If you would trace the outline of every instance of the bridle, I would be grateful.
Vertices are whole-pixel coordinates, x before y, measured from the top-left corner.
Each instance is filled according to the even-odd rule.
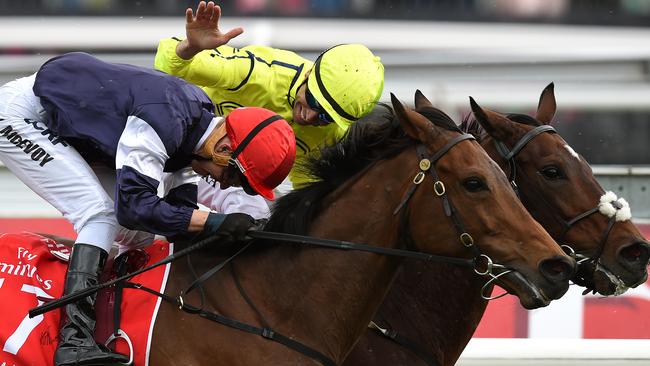
[[[567,253],[576,260],[577,264],[582,267],[588,266],[594,271],[604,250],[608,238],[614,225],[618,221],[624,221],[617,218],[616,212],[624,208],[624,204],[619,202],[614,195],[614,199],[604,201],[601,197],[601,202],[594,207],[583,212],[568,220],[556,215],[552,215],[563,227],[562,231],[556,240]],[[601,211],[602,204],[611,204],[614,209],[614,214],[608,215],[609,221],[601,237],[596,253],[590,257],[583,254],[576,253],[574,249],[563,241],[569,230],[573,228],[575,224],[595,213]],[[501,141],[494,139],[496,150],[508,164],[509,168],[508,180],[519,197],[518,185],[516,184],[517,172],[517,168],[516,157],[529,142],[542,133],[557,133],[554,127],[547,125],[542,125],[536,127],[529,131],[510,149]],[[589,290],[589,283],[585,276],[576,276],[572,281],[581,286],[586,286]],[[541,201],[550,206],[545,199]],[[604,191],[602,197],[606,197]]]
[[[515,157],[528,143],[541,133],[558,133],[553,127],[548,125],[543,125],[528,131],[514,146],[510,151],[503,142],[494,139],[498,152],[507,162],[509,166],[508,180],[519,197],[518,187],[515,181],[517,176]],[[426,159],[426,150],[420,145],[417,150],[420,160],[420,171],[413,180],[414,185],[408,190],[403,200],[393,213],[396,214],[408,201],[417,187],[424,179],[426,173],[435,162],[458,142],[468,139],[462,135],[451,141],[431,158]],[[420,346],[416,343],[402,336],[396,331],[389,328],[383,328],[371,321],[369,327],[385,337],[408,349],[429,365],[433,366],[439,364],[427,349]],[[611,214],[610,220],[601,240],[597,253],[591,257],[576,253],[570,245],[564,244],[560,246],[582,266],[590,262],[595,268],[601,255],[610,232],[617,219],[615,214]],[[623,204],[616,200],[606,200],[602,199],[599,205],[582,213],[567,221],[559,217],[555,217],[564,225],[560,238],[564,237],[569,230],[578,222],[599,211],[602,205],[608,203],[612,205],[615,211],[621,210]],[[462,223],[454,213],[453,207],[445,194],[444,184],[440,181],[434,167],[431,171],[434,181],[434,191],[436,195],[442,197],[446,215],[452,218],[458,232],[465,233]],[[587,278],[576,275],[573,280],[578,285],[587,287],[586,291],[590,291]],[[505,272],[492,277],[490,281],[494,281]],[[478,249],[473,248],[475,255],[482,255]],[[459,240],[465,245],[462,234]],[[483,295],[485,285],[481,292],[481,296],[485,299]],[[550,206],[546,200],[542,202]]]
[[[428,172],[432,177],[434,182],[433,187],[434,194],[442,199],[444,211],[445,215],[450,218],[458,234],[458,239],[463,246],[467,248],[472,252],[474,265],[473,270],[478,275],[491,277],[484,285],[481,290],[481,297],[486,300],[492,300],[507,295],[507,292],[494,296],[486,295],[486,290],[490,289],[490,285],[497,281],[500,277],[514,271],[503,265],[495,263],[489,256],[481,252],[475,243],[473,237],[467,231],[453,204],[447,194],[445,185],[439,177],[435,165],[448,151],[461,142],[467,140],[475,140],[474,136],[470,134],[463,134],[450,140],[440,149],[429,157],[426,147],[422,144],[417,144],[416,149],[419,159],[419,171],[413,179],[411,184],[398,205],[393,212],[395,216],[406,206],[417,189],[425,179]],[[501,270],[497,275],[493,274],[494,269]]]

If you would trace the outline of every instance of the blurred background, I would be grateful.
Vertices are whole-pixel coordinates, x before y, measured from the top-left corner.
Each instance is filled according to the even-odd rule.
[[[625,26],[646,24],[650,18],[650,4],[643,0],[381,0],[232,0],[219,2],[230,16],[283,17],[397,19],[411,20],[415,19],[445,21],[478,21],[555,23],[572,24],[615,25]],[[19,1],[5,0],[0,3],[0,9],[7,15],[66,15],[114,16],[135,15],[158,16],[175,16],[183,12],[186,7],[196,5],[194,1],[156,0],[31,0]]]
[[[260,44],[293,50],[312,60],[323,50],[339,43],[364,43],[380,56],[386,67],[385,102],[391,92],[410,103],[417,88],[460,123],[469,113],[468,95],[484,107],[503,112],[534,113],[542,88],[554,81],[558,108],[555,126],[572,147],[586,157],[602,185],[629,200],[636,223],[650,237],[650,41],[650,0],[225,0],[217,3],[223,8],[222,29],[243,26],[246,32],[231,43],[236,46]],[[0,83],[33,73],[48,57],[68,51],[87,51],[107,60],[151,67],[158,40],[170,36],[184,37],[184,9],[197,6],[198,1],[153,0],[0,0]],[[530,340],[536,349],[527,353],[537,361],[561,355],[578,365],[597,348],[605,364],[648,364],[650,348],[650,288],[647,284],[616,298],[582,297],[578,288],[546,309],[526,312],[510,296],[492,303],[461,364],[520,364],[521,358],[504,362],[507,352],[526,351]],[[6,170],[0,166],[0,232],[25,230],[74,235],[58,213],[29,191]],[[607,338],[618,338],[618,343],[598,343]],[[553,353],[539,351],[539,347],[553,349]]]

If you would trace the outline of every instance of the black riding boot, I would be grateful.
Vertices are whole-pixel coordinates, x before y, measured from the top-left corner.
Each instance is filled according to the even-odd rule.
[[[64,311],[65,316],[61,319],[60,338],[54,359],[56,366],[71,366],[76,365],[80,366],[111,365],[128,362],[129,358],[121,354],[115,353],[103,345],[97,344],[94,338],[94,332],[96,323],[95,310],[96,293],[74,303],[66,305]],[[108,256],[107,252],[100,248],[85,244],[75,244],[70,259],[65,281],[64,296],[97,284]]]

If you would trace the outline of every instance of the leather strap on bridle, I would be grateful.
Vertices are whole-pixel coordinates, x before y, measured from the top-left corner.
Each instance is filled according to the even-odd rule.
[[[590,257],[585,256],[583,260],[578,260],[579,265],[586,262],[591,263],[592,266],[596,266],[604,250],[608,237],[616,222],[616,217],[612,216],[609,220],[607,226],[604,231],[595,254]],[[573,226],[573,225],[595,213],[599,212],[599,207],[597,206],[580,214],[571,220],[565,223],[565,227],[557,242],[561,242],[566,234]],[[579,285],[587,284],[584,279],[577,279],[578,283],[574,278],[574,282]],[[616,202],[612,202],[612,204],[619,204]]]
[[[532,140],[537,136],[544,132],[553,133],[558,133],[551,125],[542,125],[536,127],[529,131],[509,150],[505,144],[498,140],[494,140],[497,151],[508,163],[510,170],[508,178],[516,192],[519,196],[518,187],[516,183],[517,174],[516,170],[517,166],[515,158],[518,153]],[[556,216],[554,217],[563,225],[563,229],[559,236],[558,242],[562,242],[562,240],[569,230],[578,222],[599,211],[599,207],[597,206],[575,216],[568,221]],[[596,253],[591,257],[585,259],[577,262],[580,264],[584,262],[591,262],[594,267],[602,254],[609,235],[616,221],[614,218],[610,219],[601,239]],[[544,200],[541,201],[548,205],[548,203]]]
[[[410,199],[415,190],[422,181],[423,180],[427,170],[433,165],[454,146],[460,142],[466,140],[475,140],[475,137],[470,134],[463,134],[451,140],[433,155],[426,162],[421,159],[426,158],[426,148],[421,144],[416,147],[416,151],[421,160],[420,161],[420,171],[413,180],[413,184],[406,193],[400,203],[393,212],[393,215],[396,215]]]
[[[498,150],[501,155],[504,159],[509,160],[513,159],[528,143],[538,135],[544,132],[557,133],[554,127],[547,125],[542,125],[536,127],[529,131],[515,144],[511,150],[508,150],[507,146],[503,142],[495,140]]]
[[[474,240],[471,235],[467,232],[463,223],[447,194],[444,183],[440,179],[435,166],[439,159],[443,157],[449,150],[461,142],[467,140],[475,140],[474,136],[470,134],[462,134],[448,141],[444,146],[429,157],[425,146],[422,144],[416,145],[416,151],[420,160],[419,165],[420,170],[413,179],[413,183],[405,193],[403,198],[393,212],[393,215],[397,215],[407,204],[410,200],[418,186],[424,181],[427,173],[432,176],[434,183],[433,187],[434,193],[442,199],[444,212],[446,216],[450,218],[459,235],[459,240],[463,245],[471,250],[474,256],[473,262],[477,265],[477,262],[482,255],[478,247],[474,244]]]
[[[509,172],[508,179],[518,197],[519,195],[518,187],[516,183],[517,171],[517,166],[515,158],[518,153],[533,139],[540,134],[544,132],[557,133],[557,132],[551,125],[543,125],[534,128],[526,133],[515,145],[511,150],[502,142],[498,140],[494,140],[497,151],[507,162],[509,167]]]

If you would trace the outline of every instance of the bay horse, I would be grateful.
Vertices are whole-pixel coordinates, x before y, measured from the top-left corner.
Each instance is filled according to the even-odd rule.
[[[496,273],[500,285],[520,298],[525,307],[532,308],[543,306],[565,294],[576,264],[527,212],[516,196],[503,173],[478,144],[460,131],[454,122],[440,110],[434,110],[431,120],[407,108],[391,94],[394,113],[387,121],[353,126],[346,138],[336,145],[323,149],[311,169],[319,181],[282,197],[276,205],[266,230],[304,234],[316,237],[370,244],[378,248],[403,248],[452,257],[487,261],[488,257],[506,267],[509,271]],[[262,337],[226,327],[180,311],[175,304],[163,301],[154,330],[150,361],[154,365],[341,365],[381,303],[403,259],[370,253],[266,242],[256,242],[230,262],[228,270],[219,272],[204,283],[201,292],[206,308],[232,318],[260,327],[274,328]],[[218,259],[207,250],[190,259],[173,263],[165,293],[173,297],[194,281],[196,272],[212,267]],[[270,340],[275,331],[327,357],[331,362],[318,361]],[[452,296],[456,291],[452,288],[445,296]]]
[[[584,158],[575,153],[556,131],[548,128],[557,109],[552,82],[542,91],[535,118],[519,114],[502,115],[482,108],[472,100],[471,106],[476,120],[465,120],[461,126],[464,131],[473,133],[481,145],[515,183],[521,200],[532,215],[557,241],[570,246],[580,258],[578,277],[575,281],[603,295],[619,294],[629,287],[636,287],[647,279],[647,265],[650,247],[639,231],[629,220],[617,221],[595,211],[604,193]],[[383,329],[390,328],[409,340],[413,350],[408,350],[396,344],[370,329],[361,339],[347,360],[345,365],[453,365],[469,341],[484,313],[487,302],[476,295],[483,283],[469,271],[444,264],[413,262],[403,268],[376,316],[375,324]],[[415,99],[416,110],[425,115],[432,104],[419,92]],[[518,148],[511,161],[503,156]],[[497,142],[503,143],[506,149],[498,146]]]

